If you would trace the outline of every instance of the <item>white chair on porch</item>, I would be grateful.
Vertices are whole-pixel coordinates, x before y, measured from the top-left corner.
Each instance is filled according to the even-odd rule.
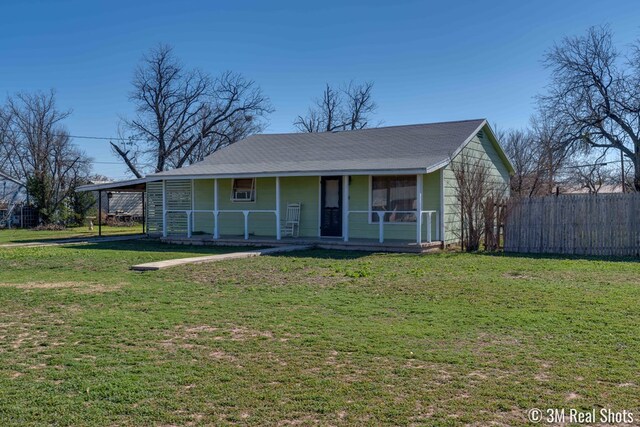
[[[299,237],[300,214],[301,208],[301,203],[288,203],[287,206],[285,219],[281,225],[282,236],[287,237]]]

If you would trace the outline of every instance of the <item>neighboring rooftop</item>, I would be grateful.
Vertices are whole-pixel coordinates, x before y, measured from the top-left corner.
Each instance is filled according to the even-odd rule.
[[[266,134],[254,135],[222,149],[199,162],[182,168],[151,175],[147,178],[195,176],[210,176],[296,174],[331,173],[348,172],[355,174],[370,171],[403,171],[407,173],[424,173],[439,169],[447,164],[451,156],[488,123],[483,119],[384,127],[349,131],[314,133]]]
[[[77,188],[78,191],[106,191],[108,190],[112,191],[131,192],[144,192],[146,188],[146,182],[151,181],[146,178],[136,178],[127,180],[111,182],[105,181],[95,181],[90,184],[84,185]]]

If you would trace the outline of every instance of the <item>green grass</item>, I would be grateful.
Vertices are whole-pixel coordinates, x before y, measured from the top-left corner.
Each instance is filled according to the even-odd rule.
[[[159,245],[145,241],[60,247],[0,249],[0,425],[226,425],[331,425],[516,425],[525,424],[527,408],[629,409],[638,417],[640,388],[640,263],[631,261],[517,257],[444,253],[425,256],[314,251],[181,267],[149,273],[134,273],[127,268],[134,263],[212,252],[211,248]]]
[[[62,239],[96,237],[98,236],[98,227],[95,225],[93,230],[89,230],[88,226],[80,226],[76,227],[69,227],[63,230],[56,231],[44,230],[18,229],[0,229],[0,244],[19,243],[26,243],[40,241],[48,241]],[[132,234],[138,234],[142,233],[142,224],[137,224],[131,227],[123,226],[112,227],[103,225],[102,230],[102,235],[106,236]]]

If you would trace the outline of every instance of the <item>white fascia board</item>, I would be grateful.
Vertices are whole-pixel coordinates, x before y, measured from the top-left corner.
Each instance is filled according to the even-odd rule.
[[[216,178],[220,179],[231,178],[249,178],[280,177],[327,176],[341,176],[348,175],[357,176],[380,175],[404,175],[423,174],[428,172],[424,167],[417,169],[401,169],[379,170],[328,171],[290,172],[271,172],[259,173],[223,174],[202,174],[178,175],[154,176],[154,180],[173,180],[196,179],[211,179]]]
[[[427,169],[427,173],[431,173],[447,166],[451,161],[453,159],[464,149],[484,126],[487,125],[487,121],[483,120],[481,123],[470,135],[451,155],[450,158],[436,164],[428,168]]]
[[[107,183],[95,184],[91,184],[79,186],[76,190],[82,192],[94,191],[103,190],[112,190],[117,191],[117,189],[131,185],[135,185],[145,183],[156,181],[160,181],[160,178],[150,178],[144,177],[130,180],[116,181]]]
[[[476,134],[486,126],[487,129],[491,136],[490,140],[497,150],[498,151],[498,155],[506,159],[506,166],[510,173],[514,173],[514,169],[512,163],[500,142],[496,137],[488,122],[485,119],[481,124],[447,160],[438,163],[428,168],[427,169],[427,173],[431,173],[447,166],[471,141]]]

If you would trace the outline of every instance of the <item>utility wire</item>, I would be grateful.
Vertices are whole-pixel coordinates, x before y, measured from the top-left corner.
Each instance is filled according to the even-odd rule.
[[[66,136],[70,138],[80,139],[99,140],[110,141],[139,142],[143,142],[144,140],[133,138],[111,137],[94,136],[80,135],[73,135],[61,133],[54,133],[50,136]],[[26,134],[26,133],[19,130],[12,130],[12,132]]]
[[[134,141],[141,141],[143,140],[137,139],[133,139],[117,137],[105,137],[93,136],[73,135],[67,135],[71,138],[82,139],[96,140],[115,141],[133,142]],[[63,135],[55,135],[58,136],[65,136]]]
[[[98,164],[104,164],[121,165],[125,165],[125,163],[121,162],[114,162],[96,161],[91,161],[91,163]]]
[[[143,142],[139,139],[135,139],[116,137],[108,137],[94,136],[80,135],[58,134],[54,133],[52,136],[68,136],[69,138],[95,140],[109,141],[138,142]],[[96,164],[104,164],[121,165],[125,164],[122,162],[115,162],[95,161],[91,161],[91,163]],[[27,132],[15,131],[13,132],[23,133]]]

